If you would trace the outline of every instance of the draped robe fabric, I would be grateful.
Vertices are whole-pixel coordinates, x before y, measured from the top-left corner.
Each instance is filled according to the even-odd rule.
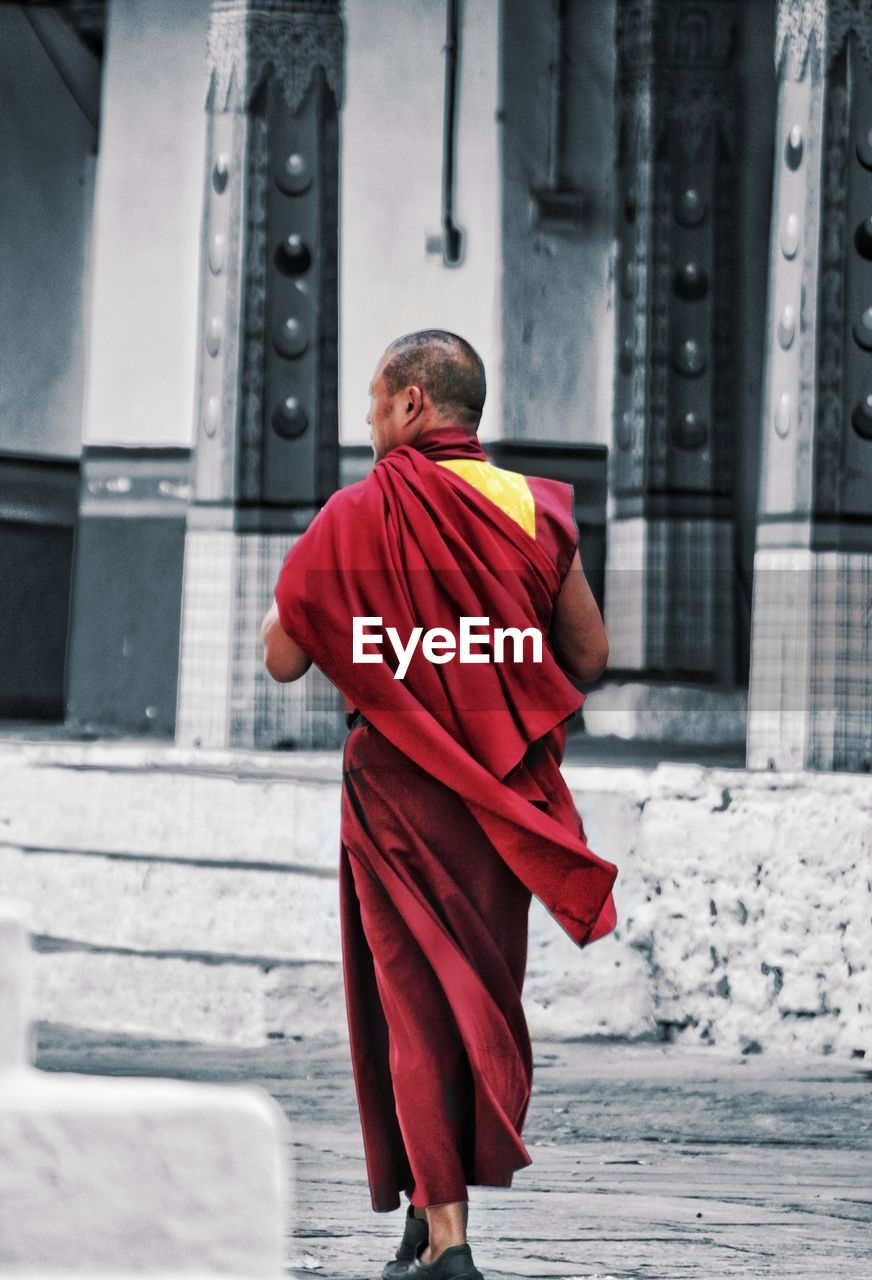
[[[532,1084],[532,1054],[521,1002],[526,957],[528,908],[533,893],[580,948],[613,930],[616,920],[612,890],[618,869],[591,850],[560,769],[567,720],[584,700],[559,667],[547,637],[554,603],[577,544],[569,485],[528,478],[536,509],[535,537],[460,475],[436,464],[443,459],[486,457],[476,437],[451,427],[390,451],[364,480],[334,494],[286,557],[275,591],[280,623],[358,711],[345,746],[339,876],[344,981],[352,1057],[373,1209],[398,1208],[402,1189],[417,1206],[467,1198],[467,1185],[511,1185],[513,1173],[531,1162],[520,1138]],[[490,626],[539,629],[544,635],[541,664],[507,649],[504,661],[431,663],[418,645],[402,680],[387,640],[378,663],[352,662],[352,619],[377,617],[382,635],[392,626],[404,645],[415,627],[456,629],[461,617],[488,619]]]

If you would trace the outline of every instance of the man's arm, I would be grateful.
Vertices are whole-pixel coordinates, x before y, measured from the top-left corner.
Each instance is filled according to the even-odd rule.
[[[597,605],[583,571],[579,552],[577,549],[555,603],[550,636],[558,662],[575,680],[594,681],[606,667],[609,650],[608,637]]]
[[[301,678],[311,666],[311,660],[293,639],[285,632],[280,623],[275,599],[261,623],[261,636],[264,648],[264,662],[268,672],[278,682],[290,682]]]

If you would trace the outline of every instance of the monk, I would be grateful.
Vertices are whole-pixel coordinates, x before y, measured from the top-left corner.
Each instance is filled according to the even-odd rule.
[[[350,731],[344,747],[339,881],[344,983],[352,1060],[372,1205],[376,1212],[394,1210],[408,1197],[403,1240],[382,1276],[441,1280],[481,1280],[466,1235],[469,1185],[510,1186],[514,1173],[532,1162],[520,1138],[532,1085],[532,1049],[521,1002],[530,900],[534,893],[580,948],[613,930],[616,920],[612,891],[618,869],[588,848],[581,820],[560,771],[567,722],[585,700],[573,682],[595,680],[608,661],[607,633],[581,567],[569,485],[501,470],[489,463],[476,435],[487,389],[482,361],[465,339],[443,330],[426,330],[395,340],[380,359],[370,386],[369,422],[376,465],[366,478],[333,494],[285,559],[262,630],[266,668],[277,681],[298,680],[314,662],[345,695]]]

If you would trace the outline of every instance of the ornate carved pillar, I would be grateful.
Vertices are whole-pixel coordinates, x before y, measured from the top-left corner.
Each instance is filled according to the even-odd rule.
[[[734,685],[732,456],[736,408],[733,339],[736,321],[735,111],[737,6],[734,0],[617,0],[618,75],[617,328],[613,441],[610,459],[610,511],[605,588],[605,621],[610,638],[610,671],[729,686]]]
[[[747,759],[750,767],[872,770],[872,281],[872,7],[859,0],[781,0],[777,13],[775,62],[779,86],[770,262],[767,365],[764,404],[762,472],[755,560]]]
[[[277,686],[262,668],[258,629],[285,551],[338,484],[337,357],[338,117],[342,75],[343,32],[337,0],[213,0],[208,43],[207,160],[201,277],[200,370],[195,449],[195,491],[187,525],[177,731],[179,744],[256,747],[333,744],[337,730],[338,695],[316,670],[294,686]]]

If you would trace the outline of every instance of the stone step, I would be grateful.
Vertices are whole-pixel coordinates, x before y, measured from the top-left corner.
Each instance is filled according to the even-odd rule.
[[[344,1039],[348,1037],[340,963],[286,963],[215,955],[183,957],[42,941],[35,962],[35,999],[40,1021],[112,1033],[117,1031],[162,1039],[256,1047],[268,1041],[302,1035]],[[532,1035],[552,1040],[567,1035],[640,1037],[654,1033],[650,985],[643,957],[618,940],[605,938],[583,956],[535,900],[531,908],[529,959],[523,999]]]
[[[340,964],[336,963],[284,964],[263,960],[247,962],[219,955],[182,957],[67,946],[39,951],[35,959],[35,1011],[40,1022],[161,1039],[256,1048],[271,1039],[313,1035],[331,1039],[347,1036]]]
[[[206,752],[126,745],[32,744],[12,750],[0,746],[0,840],[0,893],[13,888],[30,902],[37,939],[36,999],[40,1020],[96,1030],[249,1045],[288,1035],[346,1035],[338,913],[340,762],[337,754]],[[536,903],[531,920],[530,962],[525,997],[532,1029],[548,1037],[579,1027],[582,1034],[649,1034],[652,1028],[649,992],[640,958],[618,939],[604,940],[580,968],[577,950]],[[638,818],[633,771],[581,769],[586,785],[585,814],[612,847],[620,840],[630,851]]]
[[[276,753],[189,751],[155,745],[0,744],[0,840],[21,847],[145,855],[336,870],[339,844],[340,759],[337,753]]]
[[[150,857],[87,855],[72,851],[57,852],[25,851],[0,844],[0,894],[18,893],[30,903],[33,930],[46,939],[168,955],[214,955],[282,961],[339,961],[340,955],[338,888],[335,874],[295,872],[239,863],[180,861]]]

